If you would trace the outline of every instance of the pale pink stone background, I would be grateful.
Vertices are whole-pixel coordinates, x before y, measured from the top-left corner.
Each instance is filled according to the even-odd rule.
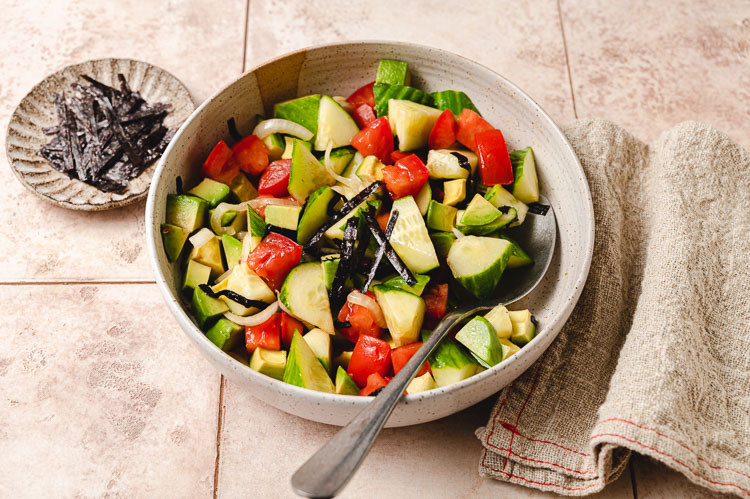
[[[143,240],[143,204],[107,213],[74,213],[41,201],[16,182],[3,154],[0,163],[0,328],[0,496],[289,497],[288,476],[336,429],[289,416],[254,400],[235,385],[222,380],[185,340],[154,287]],[[3,149],[8,117],[19,100],[41,77],[65,65],[101,57],[131,57],[157,64],[182,79],[198,103],[242,72],[274,56],[309,45],[353,39],[389,39],[433,45],[479,61],[520,85],[561,124],[579,117],[604,117],[620,123],[648,142],[678,122],[693,118],[715,124],[748,148],[750,141],[750,6],[746,0],[715,1],[685,0],[624,2],[569,0],[431,2],[392,0],[364,4],[341,0],[278,1],[268,0],[187,1],[53,2],[4,0],[0,42],[0,145]],[[476,470],[480,447],[472,432],[488,416],[491,400],[449,418],[418,427],[386,430],[343,496],[482,497],[541,497],[541,492],[478,477]],[[601,497],[707,497],[705,491],[690,484],[684,477],[644,458],[636,458],[622,478],[602,492]]]

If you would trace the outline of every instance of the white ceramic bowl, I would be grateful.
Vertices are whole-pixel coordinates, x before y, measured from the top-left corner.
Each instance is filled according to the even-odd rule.
[[[180,175],[188,187],[199,181],[201,163],[219,139],[228,139],[227,119],[234,117],[241,132],[248,133],[251,121],[257,113],[269,115],[275,102],[312,93],[345,95],[373,80],[379,59],[388,58],[408,61],[412,74],[412,85],[427,91],[453,89],[465,91],[488,121],[502,130],[510,149],[518,149],[530,145],[534,148],[542,191],[556,210],[559,234],[556,250],[549,270],[537,290],[516,304],[518,308],[531,308],[539,323],[538,335],[514,356],[494,367],[457,384],[403,397],[388,421],[388,426],[413,425],[448,416],[483,400],[509,384],[533,363],[552,342],[576,304],[589,271],[594,239],[593,207],[584,173],[568,141],[546,113],[528,96],[512,83],[481,65],[445,51],[411,44],[387,42],[355,42],[321,46],[295,52],[268,62],[244,74],[199,106],[181,128],[165,152],[155,172],[149,193],[146,211],[146,232],[149,255],[158,285],[170,309],[187,336],[207,359],[228,378],[246,388],[252,395],[284,411],[310,420],[337,425],[344,425],[369,402],[367,398],[327,394],[292,386],[258,373],[221,351],[207,339],[181,305],[178,295],[180,275],[177,266],[167,261],[161,242],[160,225],[165,219],[166,195],[175,192],[176,178]]]

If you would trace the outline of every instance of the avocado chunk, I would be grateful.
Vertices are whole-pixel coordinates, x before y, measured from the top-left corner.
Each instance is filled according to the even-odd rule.
[[[444,193],[443,204],[450,206],[454,206],[463,201],[466,197],[466,179],[457,179],[453,180],[447,181],[444,184]]]
[[[409,85],[411,80],[407,62],[387,59],[380,60],[376,76],[376,84],[401,85]]]
[[[502,349],[503,361],[520,350],[520,347],[516,345],[506,338],[501,338],[498,340]]]
[[[492,325],[494,327],[498,337],[507,339],[511,337],[512,333],[512,324],[508,310],[501,303],[485,314],[484,318],[488,320]]]
[[[428,228],[437,231],[450,232],[454,226],[457,212],[456,208],[431,200],[428,206],[426,222]]]
[[[334,360],[334,364],[346,370],[347,369],[353,353],[353,351],[342,351]],[[344,340],[347,341],[349,340]]]
[[[254,351],[250,360],[250,368],[263,374],[279,380],[283,380],[283,375],[287,360],[287,352],[282,350],[278,351],[257,347]]]
[[[356,172],[357,177],[366,182],[374,182],[383,180],[383,175],[382,171],[385,165],[375,156],[371,155],[365,157],[357,169]]]
[[[511,226],[515,226],[520,225],[524,221],[528,211],[526,204],[516,199],[513,195],[500,185],[495,185],[486,192],[485,197],[492,205],[499,209],[506,207],[515,209],[517,220],[512,223]]]
[[[285,142],[283,136],[279,133],[273,133],[266,137],[263,141],[269,151],[269,160],[274,161],[280,159],[285,149]]]
[[[438,257],[443,260],[447,258],[451,247],[457,238],[456,235],[451,232],[435,232],[429,235]]]
[[[186,230],[190,233],[203,226],[208,203],[204,200],[195,196],[185,195],[174,195],[172,194],[167,196],[166,218],[166,224],[180,227]]]
[[[389,286],[399,288],[407,291],[420,297],[430,280],[430,275],[416,274],[414,276],[417,282],[415,285],[411,286],[407,284],[403,277],[397,275],[386,280],[383,284]]]
[[[335,180],[318,160],[308,149],[300,145],[300,141],[295,140],[295,144],[293,148],[288,191],[299,202],[303,204],[311,193],[324,186],[335,184]]]
[[[388,103],[389,109],[388,114],[392,129],[398,137],[399,141],[399,150],[404,151],[409,151],[419,149],[427,145],[429,136],[437,120],[441,113],[439,110],[417,103],[407,100],[392,100]]]
[[[221,275],[225,270],[222,260],[219,238],[213,235],[209,240],[199,247],[192,249],[188,259],[194,260],[211,268],[211,273],[213,279]],[[201,229],[210,232],[210,229],[203,228],[205,229]]]
[[[286,229],[296,231],[298,226],[298,221],[302,208],[301,206],[267,205],[265,212],[265,220],[267,224]]]
[[[415,378],[407,385],[406,392],[408,394],[413,394],[433,389],[438,387],[430,372],[428,372],[420,376]]]
[[[530,312],[527,308],[526,310],[516,311],[510,311],[509,314],[512,325],[513,332],[511,336],[510,340],[517,345],[522,346],[528,343],[535,337],[536,327]]]
[[[345,369],[339,366],[336,373],[335,388],[335,393],[345,395],[359,395],[360,389],[347,373]]]
[[[465,223],[467,212],[469,215],[469,220],[477,221],[481,215],[476,211],[469,211],[468,206],[466,210],[461,210],[457,213],[456,228],[461,232],[467,235],[478,235],[480,236],[491,235],[512,223],[516,218],[516,209],[507,207],[503,209],[508,211],[504,213],[496,210],[501,215],[493,221],[485,224],[469,224]],[[476,194],[475,199],[482,199],[480,195]]]
[[[224,233],[221,237],[221,243],[228,269],[230,268],[239,262],[242,251],[242,243],[234,237]]]
[[[491,323],[483,317],[479,316],[473,318],[459,330],[455,337],[455,339],[466,347],[480,364],[487,368],[489,368],[502,361],[502,351],[498,340],[497,333]]]
[[[205,200],[211,208],[215,207],[229,195],[230,191],[230,187],[227,185],[213,180],[209,178],[204,178],[200,183],[187,193]]]
[[[476,194],[467,207],[460,222],[465,225],[480,226],[490,224],[500,217],[502,213],[479,194]]]
[[[198,286],[194,290],[192,300],[192,309],[199,326],[201,329],[205,330],[212,325],[216,321],[218,317],[228,311],[228,306],[222,300],[213,298],[209,296],[202,290]]]
[[[430,367],[436,383],[438,387],[446,386],[463,380],[475,374],[480,366],[472,356],[465,352],[457,342],[449,338],[444,338],[438,345],[429,358]],[[422,331],[422,341],[426,341],[430,332]]]
[[[507,265],[508,268],[516,268],[532,264],[533,260],[520,246],[517,242],[508,236],[504,234],[500,233],[497,237],[507,240],[513,244],[513,251]]]
[[[295,143],[299,143],[303,147],[305,147],[308,151],[312,151],[312,143],[307,141],[303,141],[294,137],[286,136],[284,138],[285,144],[285,148],[282,154],[281,159],[291,159]]]
[[[218,347],[224,351],[232,350],[236,345],[238,341],[242,336],[244,332],[244,328],[241,326],[223,317],[222,317],[205,333],[207,338],[208,338]]]
[[[330,371],[332,352],[331,338],[329,334],[317,328],[315,328],[303,335],[303,338],[307,343],[327,372]]]
[[[450,109],[456,118],[459,116],[464,109],[470,109],[479,114],[479,112],[469,97],[463,91],[446,90],[445,91],[435,92],[431,94],[437,108],[443,111],[446,109]]]
[[[512,185],[512,194],[520,201],[526,203],[539,202],[539,189],[533,150],[530,146],[525,149],[514,151],[510,153],[510,158],[514,173],[514,182]]]
[[[211,272],[211,268],[194,260],[189,260],[186,270],[183,283],[182,290],[191,294],[193,293],[193,289],[196,288],[202,284],[208,284]]]
[[[329,208],[333,199],[337,197],[336,193],[328,186],[323,186],[311,194],[299,219],[297,226],[297,243],[305,245],[320,228],[329,218]]]
[[[172,262],[178,259],[186,242],[189,235],[189,231],[177,226],[169,224],[161,224],[160,230],[162,235],[162,239],[165,251],[168,261]]]
[[[321,96],[317,94],[314,94],[278,103],[274,107],[274,117],[292,121],[301,125],[314,134],[317,132],[318,124],[318,118]]]
[[[238,172],[229,187],[234,196],[241,202],[243,202],[254,199],[258,197],[258,193],[256,189],[243,172]]]
[[[425,312],[425,303],[422,298],[400,288],[384,285],[377,285],[373,289],[377,301],[381,308],[395,346],[400,346],[415,342],[419,336]]]
[[[335,388],[326,370],[320,362],[312,350],[299,332],[295,331],[294,333],[282,379],[286,383],[314,390],[330,393],[334,392]]]

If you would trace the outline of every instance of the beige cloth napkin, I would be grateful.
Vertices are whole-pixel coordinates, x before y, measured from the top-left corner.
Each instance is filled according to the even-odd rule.
[[[583,294],[569,321],[543,357],[500,395],[487,425],[476,432],[484,447],[479,469],[482,475],[567,495],[584,495],[597,492],[623,472],[632,451],[653,457],[685,475],[690,481],[716,491],[750,496],[750,155],[721,132],[703,123],[686,122],[667,132],[652,147],[642,143],[617,126],[605,121],[578,121],[565,130],[586,172],[594,200],[596,239],[591,270]]]

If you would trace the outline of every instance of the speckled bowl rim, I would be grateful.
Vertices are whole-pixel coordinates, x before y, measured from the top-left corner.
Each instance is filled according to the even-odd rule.
[[[147,65],[158,70],[172,79],[176,84],[187,96],[194,109],[188,117],[178,126],[181,127],[194,115],[195,109],[193,98],[185,84],[170,72],[154,64],[144,61],[130,58],[104,57],[105,58],[92,59],[68,65],[50,73],[35,84],[31,88],[19,101],[10,116],[6,130],[6,156],[9,167],[20,183],[28,190],[41,199],[60,207],[77,211],[105,211],[124,207],[139,202],[148,196],[155,177],[156,167],[161,158],[155,163],[150,164],[140,175],[147,175],[152,168],[151,176],[148,189],[119,200],[115,200],[100,204],[87,203],[83,204],[71,203],[67,201],[57,200],[37,191],[17,170],[13,165],[14,161],[11,154],[9,138],[13,119],[21,105],[42,85],[49,79],[72,68],[86,64],[107,61],[121,61]],[[49,169],[54,170],[50,164]],[[166,153],[166,149],[162,156]]]
[[[514,366],[528,352],[534,352],[534,345],[547,341],[547,336],[552,335],[556,336],[572,312],[580,296],[589,273],[593,253],[595,232],[593,203],[586,175],[568,139],[547,113],[526,93],[503,76],[475,61],[442,49],[413,43],[383,40],[358,40],[347,42],[319,44],[286,53],[257,65],[231,81],[201,104],[183,124],[160,159],[153,176],[146,207],[146,235],[148,252],[158,286],[170,310],[186,334],[205,354],[209,355],[227,368],[242,376],[247,377],[254,383],[260,383],[276,389],[281,394],[297,395],[321,403],[344,406],[352,405],[364,408],[370,401],[368,397],[349,396],[325,393],[291,385],[262,374],[239,362],[217,347],[197,328],[171,291],[165,276],[159,266],[157,257],[154,224],[161,223],[154,220],[156,191],[159,187],[166,160],[188,125],[195,119],[222,93],[239,80],[263,67],[285,58],[317,49],[373,44],[396,47],[408,47],[442,53],[453,58],[459,58],[483,68],[505,85],[517,92],[555,132],[558,138],[575,160],[575,165],[585,186],[587,210],[585,214],[586,222],[580,229],[588,234],[588,246],[583,256],[583,267],[565,306],[551,319],[546,321],[541,333],[510,358],[493,367],[454,384],[418,393],[403,396],[398,405],[446,396],[484,380]]]

